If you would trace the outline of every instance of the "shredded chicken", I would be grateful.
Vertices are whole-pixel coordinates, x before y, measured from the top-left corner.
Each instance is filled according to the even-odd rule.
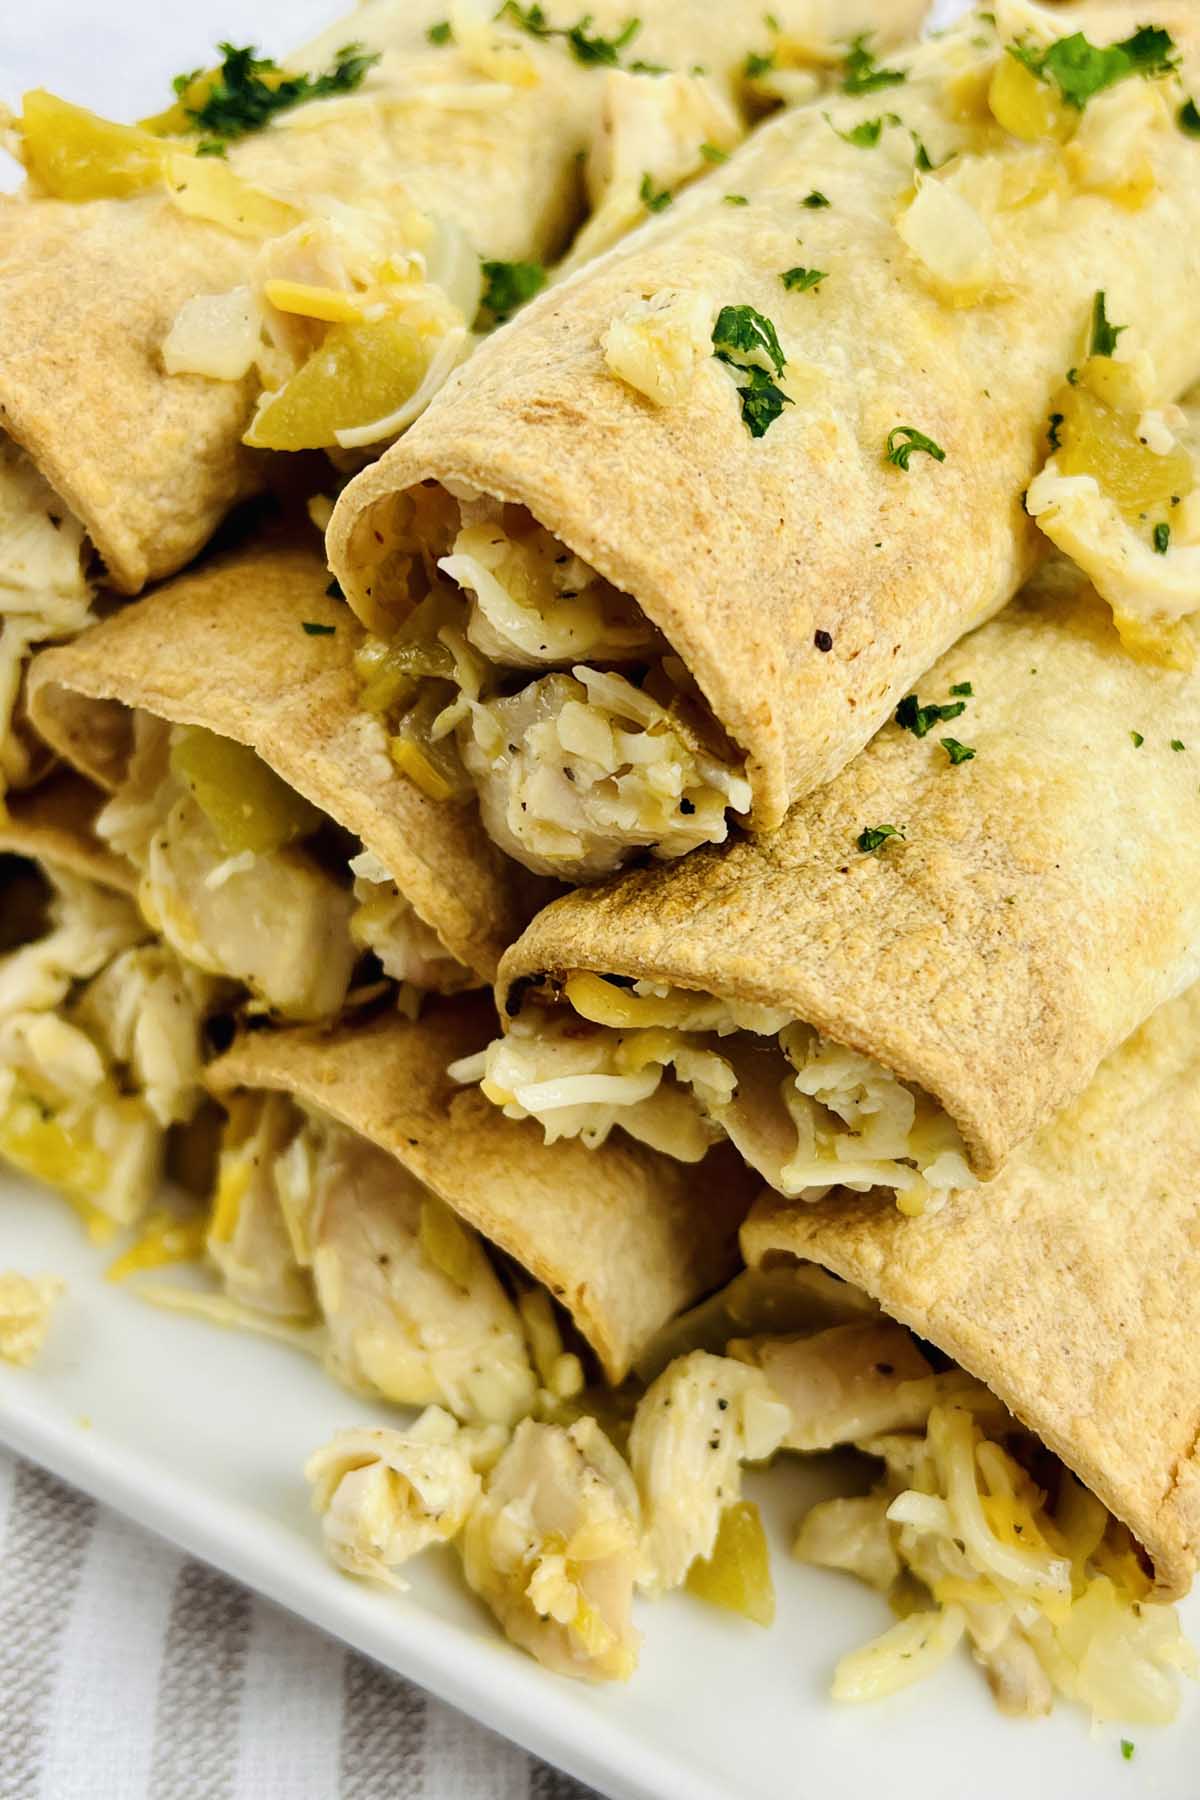
[[[62,1279],[47,1276],[29,1277],[14,1271],[0,1272],[0,1359],[21,1367],[30,1366],[39,1355],[49,1330],[54,1306],[66,1287]]]
[[[89,554],[83,530],[26,455],[0,430],[0,800],[7,787],[24,785],[42,766],[37,748],[21,727],[19,704],[24,667],[33,648],[42,643],[74,636],[92,621],[93,587],[86,573]]]
[[[591,973],[569,975],[563,993],[571,1010],[529,1003],[482,1055],[453,1067],[458,1080],[479,1081],[485,1095],[511,1118],[537,1117],[549,1142],[575,1135],[594,1148],[616,1127],[682,1161],[697,1161],[723,1135],[775,1189],[791,1197],[818,1198],[835,1184],[862,1191],[878,1185],[895,1189],[900,1207],[911,1214],[936,1208],[951,1189],[975,1185],[957,1129],[932,1101],[869,1058],[788,1019],[786,1012],[640,982],[617,985]]]
[[[645,1520],[639,1586],[654,1594],[681,1585],[695,1559],[711,1557],[724,1511],[739,1500],[742,1463],[765,1460],[781,1446],[791,1421],[790,1410],[775,1397],[761,1372],[733,1359],[697,1351],[672,1363],[650,1386],[638,1406],[629,1440],[629,1457]]]
[[[365,851],[350,861],[356,907],[349,924],[352,940],[360,950],[374,951],[386,975],[399,984],[401,1007],[415,1017],[423,992],[452,993],[477,984],[477,976],[447,952],[434,930],[423,921],[373,852]]]
[[[0,1154],[16,1167],[61,1189],[97,1228],[136,1221],[153,1197],[161,1173],[166,1127],[188,1120],[199,1103],[203,1020],[213,1003],[212,985],[148,939],[148,929],[128,899],[63,871],[51,871],[54,887],[47,931],[0,961]]]
[[[537,872],[575,881],[592,881],[617,869],[639,847],[666,859],[727,836],[730,816],[748,813],[751,795],[742,760],[725,738],[682,667],[631,599],[618,591],[519,509],[474,496],[443,496],[417,500],[399,495],[393,524],[380,532],[380,557],[426,581],[426,593],[393,638],[373,641],[359,658],[366,704],[396,726],[393,752],[402,766],[437,799],[477,792],[486,829],[507,853]],[[380,609],[378,623],[385,631],[395,623]],[[536,674],[519,684],[519,671]]]
[[[491,1608],[508,1636],[545,1666],[561,1674],[595,1680],[627,1679],[635,1667],[640,1639],[630,1618],[638,1560],[639,1514],[637,1493],[628,1467],[594,1421],[585,1417],[569,1427],[522,1420],[472,1509],[460,1541],[466,1580]]]
[[[350,1574],[402,1590],[408,1585],[395,1570],[431,1545],[451,1542],[459,1535],[481,1491],[480,1469],[491,1466],[503,1448],[504,1434],[495,1427],[482,1431],[463,1430],[449,1414],[431,1405],[407,1431],[361,1428],[341,1431],[309,1460],[304,1473],[313,1487],[313,1506],[322,1516],[323,1539],[330,1558]]]

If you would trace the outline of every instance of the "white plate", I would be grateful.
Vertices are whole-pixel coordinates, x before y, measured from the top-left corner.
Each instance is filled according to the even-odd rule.
[[[898,1800],[989,1800],[1086,1793],[1087,1800],[1195,1800],[1200,1753],[1200,1697],[1189,1691],[1183,1719],[1169,1731],[1134,1730],[1134,1768],[1122,1761],[1116,1728],[1093,1733],[1080,1713],[1066,1706],[1047,1722],[1014,1724],[996,1714],[981,1676],[965,1655],[925,1686],[868,1709],[835,1709],[825,1693],[833,1661],[888,1622],[881,1601],[849,1578],[802,1568],[787,1556],[788,1532],[809,1499],[831,1489],[832,1470],[791,1463],[752,1484],[772,1523],[779,1616],[770,1632],[709,1609],[685,1594],[640,1609],[645,1638],[640,1670],[627,1688],[590,1689],[547,1675],[507,1644],[461,1584],[451,1554],[414,1564],[412,1593],[400,1597],[351,1582],[324,1562],[300,1469],[307,1454],[342,1424],[390,1417],[342,1392],[297,1351],[151,1308],[102,1276],[104,1257],[86,1243],[72,1215],[55,1197],[0,1176],[0,1265],[64,1274],[70,1284],[42,1358],[28,1372],[0,1366],[0,1438],[84,1489],[600,1789],[625,1800],[845,1800],[879,1792]],[[1184,1611],[1200,1641],[1200,1599]]]

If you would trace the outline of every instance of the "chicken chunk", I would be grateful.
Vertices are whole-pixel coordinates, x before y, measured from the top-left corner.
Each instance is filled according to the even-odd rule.
[[[636,1665],[640,1639],[631,1616],[638,1557],[639,1515],[637,1492],[628,1467],[593,1420],[584,1418],[567,1428],[523,1420],[471,1512],[460,1541],[466,1580],[491,1608],[510,1639],[556,1673],[597,1681],[628,1678]]]
[[[791,1410],[791,1422],[783,1447],[805,1451],[824,1450],[877,1433],[923,1425],[933,1397],[927,1383],[934,1373],[907,1330],[887,1319],[842,1325],[809,1336],[748,1338],[731,1341],[728,1354],[763,1370],[772,1389]]]

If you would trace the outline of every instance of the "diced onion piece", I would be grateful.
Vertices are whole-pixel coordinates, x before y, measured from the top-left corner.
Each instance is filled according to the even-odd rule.
[[[237,381],[248,373],[257,356],[261,339],[261,318],[249,287],[240,286],[224,294],[194,296],[183,303],[162,346],[163,365],[169,375],[194,374],[220,380]]]
[[[670,406],[681,404],[688,396],[698,367],[711,356],[711,331],[716,308],[709,296],[694,290],[663,288],[646,301],[638,301],[611,323],[601,340],[607,366],[614,375],[659,405]]]
[[[947,183],[927,177],[919,181],[915,198],[895,222],[898,234],[943,298],[957,305],[970,305],[984,297],[996,280],[994,244],[988,226],[971,202]]]

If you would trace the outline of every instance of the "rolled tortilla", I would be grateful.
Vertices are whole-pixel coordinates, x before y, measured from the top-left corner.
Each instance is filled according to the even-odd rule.
[[[113,587],[127,594],[177,569],[198,550],[235,499],[262,484],[261,464],[240,447],[256,388],[253,382],[164,374],[160,348],[183,302],[194,295],[222,293],[249,280],[263,241],[197,221],[157,191],[131,198],[73,203],[5,198],[0,203],[0,415],[5,430],[27,451],[89,535]],[[350,38],[383,56],[357,93],[297,109],[229,148],[228,165],[243,178],[302,208],[314,199],[380,214],[401,243],[404,215],[414,207],[452,225],[473,257],[548,262],[562,252],[582,212],[578,166],[611,102],[611,84],[649,79],[571,55],[566,41],[503,28],[504,49],[488,53],[490,8],[473,23],[467,5],[455,15],[463,43],[429,41],[428,30],[448,17],[444,0],[368,0],[284,65],[303,72],[326,68]],[[699,1],[644,6],[635,57],[684,72],[706,63],[712,107],[725,110],[734,136],[741,129],[731,107],[741,63],[766,33],[758,4],[722,9],[719,19]],[[822,0],[791,0],[775,10],[786,33],[818,41],[843,23]],[[915,28],[922,8],[863,0],[844,23],[846,33],[875,25]],[[590,12],[596,37],[614,37],[630,18],[621,0],[601,0]]]
[[[23,857],[40,864],[60,868],[114,891],[135,895],[137,883],[135,869],[94,834],[95,819],[104,802],[104,793],[71,770],[61,769],[33,789],[15,796],[0,819],[0,852]]]
[[[30,669],[30,707],[36,728],[60,755],[111,794],[129,773],[137,711],[183,726],[198,726],[250,748],[292,789],[372,851],[418,916],[472,982],[491,979],[500,955],[545,895],[487,842],[470,811],[434,805],[393,765],[379,724],[359,708],[352,660],[363,635],[347,608],[328,595],[328,573],[306,527],[214,559],[98,625],[73,643],[42,652]]]
[[[356,611],[383,635],[401,626],[423,581],[413,548],[456,551],[449,577],[478,594],[482,578],[462,571],[456,521],[485,515],[490,530],[520,537],[532,519],[593,572],[627,628],[641,624],[641,661],[672,682],[670,653],[682,661],[720,730],[700,737],[730,779],[748,776],[756,829],[775,830],[791,802],[836,774],[943,649],[1011,597],[1039,554],[1020,496],[1043,461],[1049,398],[1084,352],[1094,293],[1105,290],[1111,319],[1130,324],[1119,354],[1149,353],[1154,391],[1170,398],[1200,373],[1200,337],[1194,327],[1197,148],[1154,85],[1133,80],[1111,91],[1109,129],[1130,107],[1137,150],[1148,158],[1152,185],[1138,206],[1101,183],[1090,107],[1070,144],[1026,142],[998,127],[985,102],[993,74],[1021,70],[981,15],[933,43],[888,59],[909,74],[901,85],[784,114],[631,242],[533,303],[501,340],[485,346],[408,435],[342,493],[329,530],[330,559]],[[475,727],[468,762],[494,833],[534,868],[593,878],[640,846],[664,857],[691,848],[712,793],[680,754],[686,818],[644,794],[646,830],[630,825],[610,796],[631,786],[627,764],[581,744],[578,710],[555,751],[544,740],[569,699],[608,726],[638,729],[646,693],[607,700],[561,674],[515,748],[502,722],[491,742]],[[755,309],[778,332],[781,374],[766,343],[736,353],[787,396],[761,436],[751,435],[730,367],[712,354],[711,321],[729,307]],[[1020,8],[1037,31],[1086,29],[1100,42],[1133,30],[1142,13],[1107,7],[1058,19]],[[1200,37],[1185,7],[1162,10],[1194,88]],[[533,657],[496,652],[500,693],[527,679]],[[644,334],[641,359],[613,352],[613,328]],[[572,783],[594,783],[600,823],[570,800]],[[738,800],[719,798],[704,835],[718,841]],[[559,852],[528,826],[539,802],[538,823],[575,833]],[[897,467],[909,431],[934,443]],[[644,726],[661,741],[671,719]],[[594,662],[622,662],[602,645]],[[824,273],[814,289],[801,264]]]
[[[759,1200],[742,1233],[744,1254],[755,1265],[798,1259],[819,1264],[867,1291],[891,1314],[979,1378],[1131,1529],[1151,1560],[1162,1597],[1186,1592],[1195,1569],[1200,1531],[1200,1394],[1196,1382],[1194,1297],[1200,1288],[1193,1171],[1200,1148],[1200,993],[1194,989],[1162,1008],[1100,1068],[1088,1089],[1020,1151],[982,1196],[959,1194],[936,1216],[906,1221],[878,1198],[838,1193],[814,1206],[791,1205],[772,1195]]]
[[[323,1033],[307,1029],[245,1035],[207,1071],[210,1087],[219,1095],[241,1089],[281,1091],[337,1120],[381,1148],[493,1244],[516,1260],[569,1311],[612,1382],[621,1381],[641,1348],[666,1321],[726,1278],[736,1263],[736,1234],[752,1192],[735,1159],[721,1150],[694,1176],[641,1147],[615,1146],[597,1159],[575,1144],[546,1149],[536,1129],[506,1121],[477,1094],[461,1092],[444,1072],[449,1061],[477,1050],[490,1030],[490,1009],[481,997],[463,997],[434,1006],[415,1024],[388,1014]]]
[[[563,977],[580,970],[648,983],[647,1000],[595,982],[581,1010],[616,1026],[684,1024],[680,1041],[715,1051],[741,1081],[735,1107],[709,1107],[778,1186],[781,1157],[809,1168],[789,1191],[837,1180],[837,1164],[862,1159],[872,1119],[903,1103],[897,1082],[916,1098],[916,1131],[954,1128],[976,1177],[991,1178],[1018,1144],[1084,1088],[1099,1064],[1154,1010],[1200,977],[1200,850],[1187,822],[1196,805],[1200,726],[1200,675],[1134,663],[1123,650],[1107,612],[1070,564],[1049,563],[1014,604],[939,661],[919,685],[925,736],[892,722],[831,785],[796,806],[779,832],[566,896],[549,907],[504,957],[498,993],[514,1058],[530,1057],[525,1080],[550,1081],[563,1065],[537,1052],[543,1037],[583,1055],[580,1020],[554,1003]],[[828,1135],[817,1176],[779,1102],[781,1084],[795,1072],[771,1040],[783,1020],[805,1027],[792,1060],[807,1094],[822,1094],[815,1127]],[[910,1156],[874,1177],[922,1199]],[[706,996],[725,1004],[691,1029],[670,1011]],[[495,1047],[489,1080],[514,1094]],[[960,1160],[938,1180],[944,1190],[967,1178]],[[739,1006],[750,1029],[716,1039],[702,1034],[730,1030]],[[945,740],[975,754],[953,764]],[[653,995],[670,991],[662,1017],[653,1017]],[[758,1106],[759,1135],[738,1112]],[[665,1078],[660,1091],[677,1103],[679,1083]],[[616,1046],[616,1033],[600,1029],[596,1042]],[[904,835],[862,838],[884,826]],[[596,1066],[616,1072],[608,1048]],[[761,1138],[763,1118],[781,1141]]]

